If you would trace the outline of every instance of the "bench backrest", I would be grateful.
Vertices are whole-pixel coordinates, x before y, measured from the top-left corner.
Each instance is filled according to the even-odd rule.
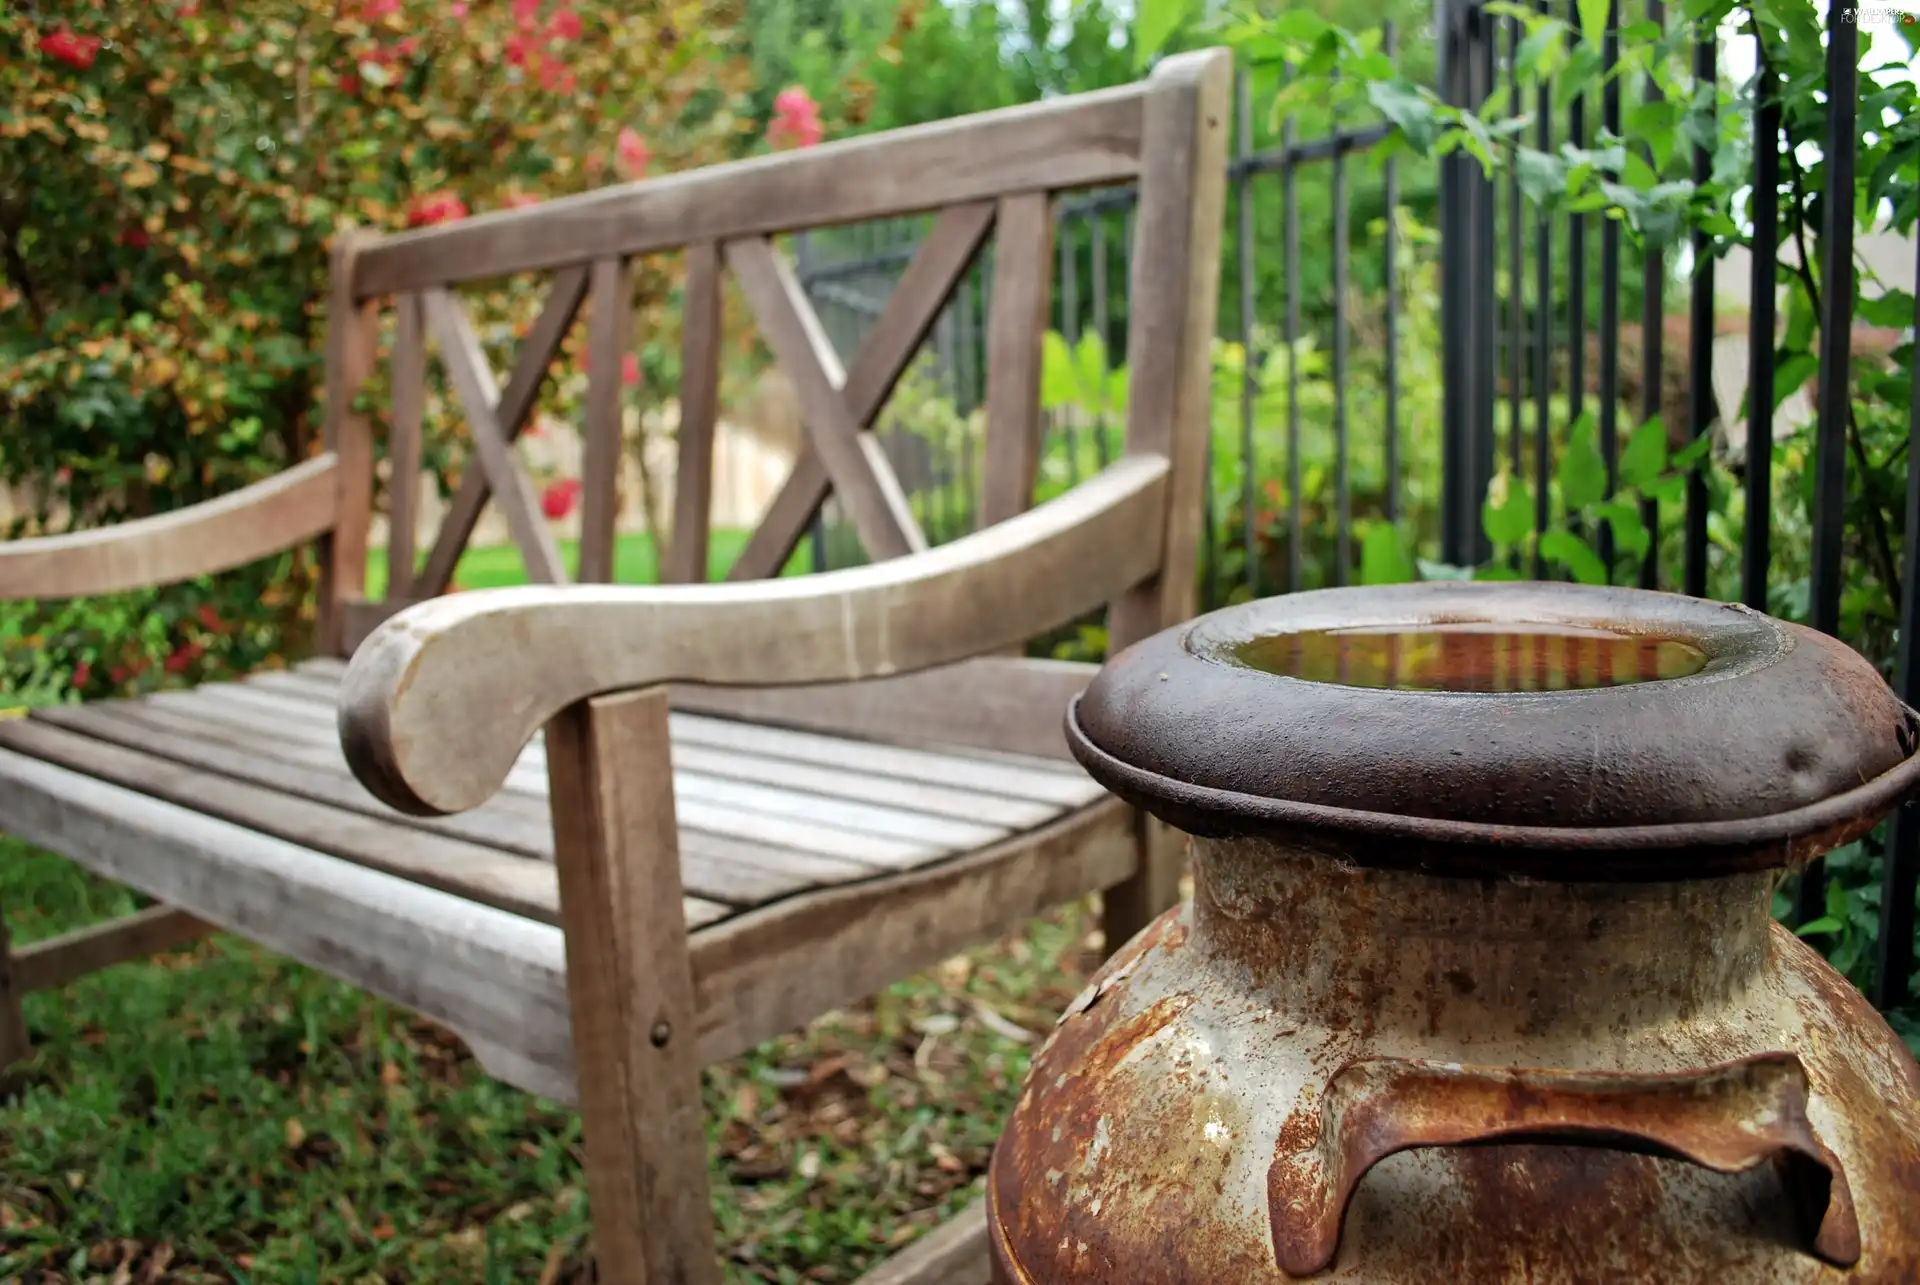
[[[341,236],[332,265],[326,432],[341,483],[338,517],[323,549],[322,647],[345,655],[388,614],[445,591],[488,498],[500,507],[534,582],[567,579],[549,527],[510,447],[576,314],[590,297],[578,579],[607,582],[613,571],[623,355],[632,350],[628,261],[636,256],[680,249],[686,260],[674,538],[661,563],[667,580],[704,580],[719,372],[722,273],[733,275],[767,346],[792,383],[806,432],[796,465],[730,573],[735,580],[778,575],[831,491],[875,559],[923,550],[926,541],[870,425],[989,235],[995,243],[987,334],[986,445],[979,520],[997,523],[1026,509],[1034,490],[1041,435],[1039,384],[1052,276],[1052,195],[1065,189],[1138,184],[1128,315],[1126,452],[1159,454],[1171,462],[1163,573],[1112,607],[1108,632],[1115,647],[1193,614],[1208,425],[1209,351],[1217,299],[1231,55],[1215,50],[1170,58],[1139,83],[657,178],[403,234]],[[387,598],[364,599],[374,488],[374,429],[352,400],[374,368],[383,307],[397,311],[391,366],[390,477],[418,476],[429,338],[468,420],[474,455],[423,563],[419,563],[413,487],[391,487]],[[937,216],[859,355],[844,370],[791,270],[769,239],[777,233],[928,212]],[[450,286],[525,272],[551,273],[545,304],[501,386]]]

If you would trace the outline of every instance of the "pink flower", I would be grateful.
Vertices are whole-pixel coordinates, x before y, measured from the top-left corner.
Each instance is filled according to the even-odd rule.
[[[570,92],[576,82],[575,77],[566,71],[566,66],[564,62],[550,54],[543,54],[541,59],[540,80],[542,89],[549,91]]]
[[[578,479],[566,478],[551,482],[543,491],[541,497],[542,511],[549,520],[557,521],[563,519],[573,511],[583,485]]]
[[[525,67],[532,51],[533,43],[530,37],[523,35],[516,35],[508,38],[505,44],[506,55],[509,63],[514,66]]]
[[[430,225],[462,219],[468,215],[467,205],[452,191],[441,191],[414,198],[408,209],[407,222],[409,227]]]
[[[549,34],[552,38],[569,40],[578,39],[582,32],[582,21],[576,10],[563,7],[556,11],[549,26]]]
[[[92,67],[102,42],[100,38],[79,36],[63,25],[39,38],[38,47],[42,53],[75,69],[84,71]]]
[[[630,352],[623,355],[622,372],[623,383],[630,386],[640,383],[640,368],[637,354]]]
[[[466,17],[469,10],[469,6],[466,0],[458,0],[449,6],[449,15],[456,19],[462,19]]]
[[[362,10],[362,19],[371,25],[387,17],[398,14],[400,7],[400,0],[365,0]]]
[[[516,192],[505,195],[501,203],[504,208],[521,208],[538,204],[540,198],[531,194]]]
[[[516,26],[523,32],[530,33],[536,28],[541,0],[513,0],[512,9]]]
[[[803,87],[795,86],[782,91],[776,96],[773,115],[767,131],[769,142],[778,147],[810,147],[820,142],[824,134],[817,104]]]
[[[631,127],[623,127],[618,135],[616,153],[620,167],[629,178],[638,178],[644,176],[650,162],[650,151],[644,139]]]

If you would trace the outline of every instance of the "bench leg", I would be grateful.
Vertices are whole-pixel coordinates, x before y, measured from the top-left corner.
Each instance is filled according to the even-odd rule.
[[[721,1277],[716,1254],[700,1093],[693,988],[678,855],[665,687],[580,702],[554,718],[546,732],[562,923],[565,934],[574,1050],[586,1154],[587,1180],[600,1285],[718,1285]]]
[[[25,1058],[30,1052],[21,1004],[24,989],[16,977],[14,962],[4,918],[0,916],[0,1073]]]
[[[1139,853],[1139,864],[1133,877],[1102,892],[1102,921],[1106,952],[1111,956],[1167,909],[1180,901],[1180,881],[1186,861],[1185,836],[1144,813],[1135,811],[1135,840]]]

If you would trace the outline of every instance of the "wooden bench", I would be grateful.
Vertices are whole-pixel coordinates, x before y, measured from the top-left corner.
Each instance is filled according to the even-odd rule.
[[[1019,658],[1022,641],[1104,606],[1115,646],[1191,615],[1202,504],[1231,62],[1213,51],[1170,59],[1141,84],[667,177],[398,236],[343,236],[333,261],[326,453],[269,482],[195,508],[108,530],[0,546],[0,596],[92,594],[211,573],[312,538],[323,545],[322,634],[332,655],[229,684],[35,712],[0,724],[0,827],[164,902],[134,918],[16,953],[0,972],[0,1065],[25,1051],[17,996],[218,926],[446,1023],[496,1078],[582,1107],[601,1281],[717,1282],[697,1071],[1004,931],[1045,908],[1102,890],[1108,942],[1121,943],[1176,897],[1180,851],[1088,779],[1066,756],[1060,716],[1092,667]],[[591,296],[581,581],[610,579],[628,258],[684,248],[687,273],[677,538],[663,562],[670,581],[704,582],[721,272],[730,271],[798,394],[808,435],[798,464],[725,584],[571,585],[510,448],[565,330]],[[1030,509],[1039,441],[1038,378],[1052,264],[1050,198],[1061,189],[1138,183],[1127,358],[1131,373],[1125,458],[1062,497]],[[929,550],[867,427],[987,237],[994,238],[983,530]],[[476,458],[422,564],[407,486],[393,487],[388,597],[364,600],[375,442],[351,399],[373,368],[381,307],[394,307],[392,477],[417,473],[427,340],[433,339],[471,426]],[[843,372],[769,235],[806,227],[934,210],[937,218],[863,351]],[[449,286],[532,270],[553,273],[548,303],[500,388]],[[487,498],[502,507],[536,586],[440,597]],[[856,570],[774,579],[831,490],[876,560]],[[983,1281],[985,1237],[977,1214],[910,1249],[876,1280]]]

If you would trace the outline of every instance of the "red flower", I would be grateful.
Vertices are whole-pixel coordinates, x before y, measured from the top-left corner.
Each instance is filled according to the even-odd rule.
[[[342,73],[338,78],[338,87],[342,93],[353,95],[357,94],[359,90],[359,78],[354,72]]]
[[[185,643],[178,647],[169,655],[164,663],[165,671],[172,674],[182,674],[194,661],[204,654],[204,647],[198,643]]]
[[[100,38],[75,35],[65,24],[39,38],[38,47],[42,53],[75,69],[84,71],[92,67],[102,42]]]
[[[523,35],[515,35],[508,38],[505,44],[506,57],[511,65],[522,67],[526,66],[533,48],[533,42],[530,37]]]
[[[386,17],[397,14],[400,9],[400,0],[365,0],[361,15],[364,21],[370,24],[376,23]]]
[[[793,86],[776,95],[773,117],[767,131],[769,141],[776,147],[810,147],[820,142],[824,134],[817,104],[803,87]]]
[[[571,92],[577,82],[576,77],[566,70],[566,63],[550,54],[542,54],[540,76],[541,88],[550,92],[557,91],[564,93]]]
[[[536,27],[541,0],[513,0],[512,8],[516,26],[523,32],[532,32]]]
[[[109,677],[111,682],[116,686],[124,685],[134,672],[125,666],[115,666],[110,670]]]
[[[77,690],[85,687],[90,680],[91,674],[90,664],[82,660],[74,669],[70,678],[70,686]]]
[[[119,243],[123,246],[139,250],[147,249],[150,245],[150,236],[141,226],[133,225],[123,230],[118,239]]]
[[[640,368],[637,354],[629,352],[623,355],[622,371],[623,383],[630,386],[640,383]]]
[[[463,201],[453,192],[444,190],[415,197],[408,209],[407,222],[410,227],[430,225],[462,219],[467,216],[468,210]]]
[[[222,622],[218,614],[210,604],[203,604],[197,614],[202,626],[211,631],[217,631],[222,627]]]
[[[550,483],[543,491],[541,497],[542,511],[549,520],[561,520],[573,511],[583,485],[578,479],[564,478]]]
[[[617,137],[616,154],[621,169],[630,178],[644,177],[651,158],[650,150],[644,139],[631,127],[623,127]]]
[[[578,39],[582,33],[582,22],[578,13],[570,8],[563,7],[556,11],[549,26],[549,36],[555,39]]]

